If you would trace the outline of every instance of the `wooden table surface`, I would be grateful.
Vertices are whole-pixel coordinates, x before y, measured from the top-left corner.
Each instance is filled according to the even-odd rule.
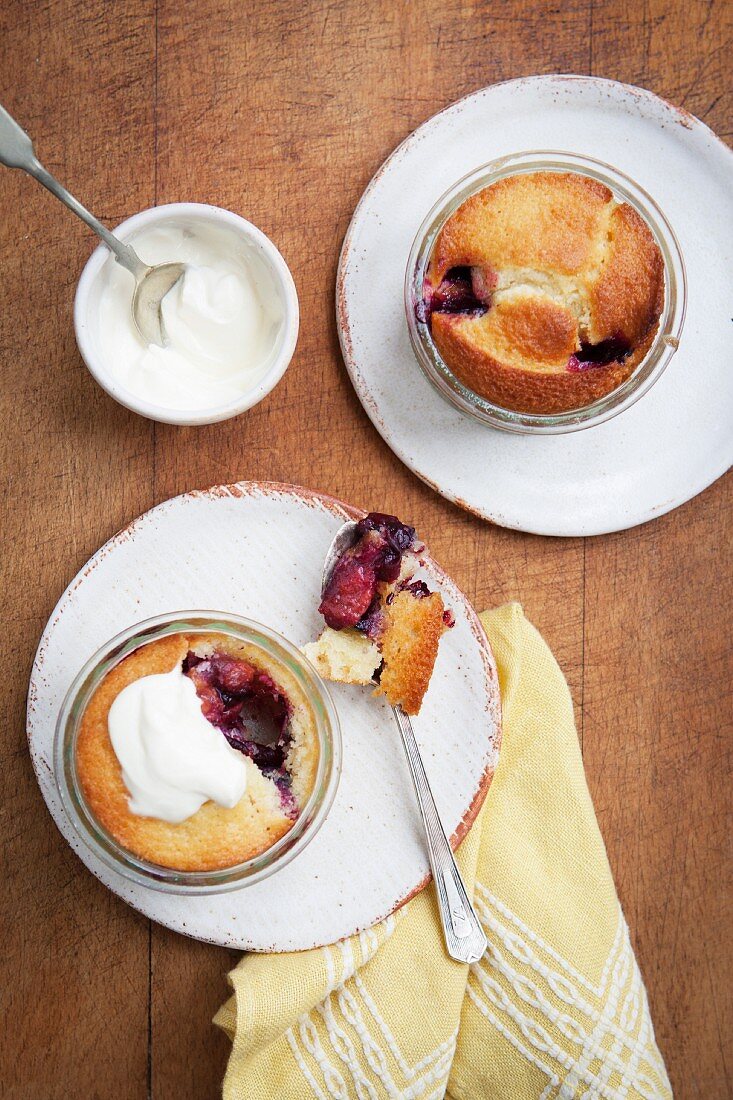
[[[731,480],[723,479],[677,511],[632,531],[588,540],[540,538],[495,528],[464,513],[421,484],[383,445],[351,389],[338,349],[332,302],[339,246],[358,197],[383,159],[412,129],[455,98],[498,80],[545,71],[591,73],[646,86],[696,114],[729,140],[733,134],[730,64],[733,6],[725,1],[501,0],[491,3],[289,2],[4,0],[0,7],[0,99],[28,128],[46,165],[111,225],[153,203],[205,200],[245,214],[274,239],[294,272],[302,309],[301,341],[287,377],[257,409],[228,423],[197,429],[157,426],[119,408],[87,374],[75,345],[71,319],[75,283],[94,242],[86,228],[22,174],[0,170],[0,336],[2,387],[3,554],[2,651],[8,713],[2,739],[2,942],[5,1040],[0,1046],[0,1091],[5,1099],[200,1100],[217,1095],[229,1045],[210,1023],[238,953],[186,940],[138,916],[93,879],[63,841],[42,803],[24,743],[24,694],[38,637],[60,593],[92,551],[140,512],[183,490],[247,478],[295,482],[410,518],[478,608],[518,598],[554,649],[573,689],[588,778],[677,1098],[732,1096],[730,742]]]

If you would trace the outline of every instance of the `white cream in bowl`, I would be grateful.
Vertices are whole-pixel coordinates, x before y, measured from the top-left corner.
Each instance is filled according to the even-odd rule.
[[[143,400],[178,410],[210,408],[237,399],[259,382],[266,372],[285,313],[272,276],[259,256],[249,253],[235,237],[216,225],[161,225],[137,233],[132,241],[143,261],[152,265],[172,260],[186,262],[186,272],[162,300],[161,309],[167,346],[145,345],[134,324],[131,313],[132,277],[110,254],[104,265],[98,317],[99,343],[110,376],[131,393]]]
[[[123,223],[116,232],[135,247],[142,261],[151,264],[182,260],[186,265],[185,274],[164,298],[161,307],[167,345],[145,345],[130,314],[134,279],[102,245],[92,256],[79,283],[75,307],[77,341],[88,368],[104,388],[121,403],[153,419],[184,424],[213,422],[238,413],[258,402],[279,380],[292,357],[298,330],[297,296],[290,272],[275,246],[250,223],[224,210],[197,204],[177,204],[148,210]]]

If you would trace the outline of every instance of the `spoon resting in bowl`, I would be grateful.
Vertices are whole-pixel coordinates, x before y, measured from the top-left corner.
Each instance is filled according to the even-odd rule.
[[[135,282],[131,307],[134,324],[145,343],[164,346],[166,341],[161,312],[161,301],[185,272],[185,263],[174,262],[150,266],[144,263],[131,246],[122,242],[80,203],[41,165],[36,156],[31,138],[0,104],[0,164],[25,171],[36,179],[95,231],[113,253],[117,261],[133,275]]]

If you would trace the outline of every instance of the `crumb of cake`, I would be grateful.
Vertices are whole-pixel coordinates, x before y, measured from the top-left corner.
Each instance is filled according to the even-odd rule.
[[[326,626],[318,640],[302,647],[303,654],[310,660],[325,679],[339,682],[364,685],[372,682],[376,670],[381,662],[380,652],[376,644],[365,634],[353,628],[338,631]]]

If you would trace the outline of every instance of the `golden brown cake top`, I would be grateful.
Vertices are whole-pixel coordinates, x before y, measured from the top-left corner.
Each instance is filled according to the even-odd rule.
[[[428,269],[425,304],[433,336],[449,366],[468,358],[474,374],[484,365],[540,373],[572,372],[623,360],[641,344],[658,321],[664,294],[663,259],[649,226],[630,205],[618,202],[606,185],[577,173],[540,171],[506,177],[468,198],[445,223],[436,240]]]

